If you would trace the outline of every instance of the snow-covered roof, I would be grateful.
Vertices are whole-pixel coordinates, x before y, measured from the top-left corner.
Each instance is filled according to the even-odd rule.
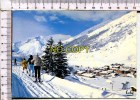
[[[131,74],[127,74],[127,76],[132,77],[133,77],[135,76]]]
[[[85,72],[86,71],[78,71],[77,73],[81,74]]]
[[[119,68],[121,66],[112,66],[112,68]]]
[[[114,70],[108,70],[108,72],[112,72]]]
[[[106,68],[111,67],[107,65],[102,68]]]
[[[121,68],[118,70],[125,71],[129,71],[131,69],[125,68]]]
[[[107,72],[109,71],[103,71],[99,73],[105,74],[109,73]]]
[[[101,72],[101,70],[96,70],[93,72]]]
[[[83,73],[82,75],[87,77],[91,77],[95,76],[95,74],[89,73]]]

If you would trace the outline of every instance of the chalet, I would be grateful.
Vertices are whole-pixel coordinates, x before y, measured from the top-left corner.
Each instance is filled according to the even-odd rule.
[[[107,70],[109,74],[115,72],[112,70]]]
[[[135,68],[130,68],[131,74],[135,74],[137,71],[137,69]]]
[[[136,79],[137,75],[137,74],[135,73],[133,74]]]
[[[124,77],[126,77],[128,73],[129,75],[131,73],[130,68],[122,67],[121,68],[117,70],[116,68],[114,71],[115,73],[120,75]]]
[[[104,69],[104,71],[110,70],[110,66],[107,65],[103,67]]]
[[[113,70],[117,70],[125,66],[123,65],[125,64],[121,64],[115,63],[116,64],[111,64],[111,66]]]
[[[111,75],[110,73],[111,77],[115,78],[116,77],[120,75],[116,73],[111,73]]]
[[[112,70],[116,70],[120,69],[120,66],[112,66],[111,70],[112,68]]]
[[[88,67],[88,69],[87,67],[85,71],[88,73],[93,73],[94,71],[94,69]]]
[[[89,73],[83,73],[82,76],[90,78],[95,78],[97,76],[95,74]]]
[[[77,71],[77,73],[76,74],[80,76],[82,76],[83,73],[87,73],[84,71]]]
[[[100,70],[94,70],[93,74],[97,75],[95,76],[100,76],[100,74],[98,74],[102,71]]]
[[[101,75],[108,75],[108,71],[102,71],[98,74]]]
[[[120,70],[122,74],[126,74],[131,73],[130,68],[122,68],[122,67],[118,70]]]
[[[127,77],[131,77],[133,78],[136,77],[132,74],[127,74]]]

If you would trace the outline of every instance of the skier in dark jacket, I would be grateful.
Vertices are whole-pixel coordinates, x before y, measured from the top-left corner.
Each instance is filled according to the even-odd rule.
[[[15,57],[14,62],[15,67],[17,65],[17,61]]]
[[[32,61],[33,60],[33,56],[31,54],[30,57],[27,62],[29,63],[28,70],[29,68],[29,76],[32,75],[30,76],[34,76],[34,65]]]
[[[35,78],[36,78],[35,82],[37,82],[37,77],[40,83],[41,81],[40,75],[41,65],[41,59],[38,55],[38,53],[35,57],[34,56],[32,61],[34,64],[35,74]]]

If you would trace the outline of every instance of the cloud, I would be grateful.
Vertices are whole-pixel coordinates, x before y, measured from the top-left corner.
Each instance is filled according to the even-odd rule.
[[[60,19],[54,15],[53,15],[48,18],[50,19],[48,20],[53,21]]]
[[[58,23],[65,24],[65,22],[61,20],[57,22],[60,22]]]
[[[73,12],[69,11],[70,12],[66,11],[62,11],[64,12],[55,12],[58,14],[62,16],[65,16],[69,18],[77,21],[86,20],[91,20],[92,16],[91,16],[93,12],[89,12],[77,11],[71,11]],[[83,15],[83,13],[84,13],[84,14]]]
[[[58,15],[59,16],[64,16],[73,20],[78,21],[91,21],[104,20],[102,21],[107,20],[114,19],[119,17],[129,12],[127,11],[42,11],[39,13],[44,14],[42,13],[51,14],[55,14],[55,16],[52,16],[52,19],[56,19]]]
[[[66,23],[64,21],[59,19],[56,15],[53,15],[48,18],[50,19],[48,20],[53,21],[63,24]]]
[[[45,25],[45,26],[35,21],[19,17],[13,17],[13,41],[15,42],[19,41],[23,41],[27,39],[28,38],[29,38],[41,35],[49,35],[53,33],[53,30]]]
[[[83,11],[74,11],[72,12],[68,11],[65,11],[61,12],[56,12],[59,14],[63,16],[65,16],[74,20],[79,21],[92,21],[103,20],[107,20],[116,18],[120,16],[122,16],[122,15],[127,13],[127,11],[85,11],[87,12]]]
[[[56,31],[55,28],[51,27],[49,27],[48,23],[39,23],[42,22],[47,22],[48,20],[57,21],[59,23],[65,24],[65,20],[64,22],[63,18],[68,18],[75,21],[95,21],[100,20],[100,22],[105,22],[106,20],[110,20],[109,21],[119,17],[129,12],[127,11],[39,11],[38,13],[37,11],[35,17],[33,14],[34,19],[25,17],[17,16],[14,15],[13,20],[13,33],[14,35],[13,40],[16,41],[22,41],[26,39],[27,38],[33,37],[41,35],[50,35],[57,32]],[[65,19],[66,21],[68,20],[66,19]],[[47,16],[49,17],[44,17]],[[49,19],[46,19],[47,18]]]
[[[47,22],[46,18],[43,16],[36,16],[38,15],[34,16],[35,20],[39,22]]]

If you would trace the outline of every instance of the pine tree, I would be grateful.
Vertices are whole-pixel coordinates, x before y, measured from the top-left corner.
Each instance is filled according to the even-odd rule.
[[[47,73],[49,70],[49,60],[50,56],[49,53],[49,49],[47,45],[46,48],[44,52],[44,55],[42,57],[42,69],[46,70]]]
[[[59,78],[63,78],[68,75],[67,64],[66,52],[64,51],[64,47],[61,41],[59,41],[57,45],[57,51],[55,55],[54,54],[55,60],[54,58],[54,63],[56,67],[55,72],[56,76],[61,77]]]
[[[54,68],[55,70],[54,66],[55,68],[54,63],[54,55],[52,51],[51,50],[52,47],[54,47],[54,41],[52,37],[47,41],[45,52],[44,50],[44,55],[42,57],[42,63],[43,69],[44,69],[49,72],[54,73]]]

